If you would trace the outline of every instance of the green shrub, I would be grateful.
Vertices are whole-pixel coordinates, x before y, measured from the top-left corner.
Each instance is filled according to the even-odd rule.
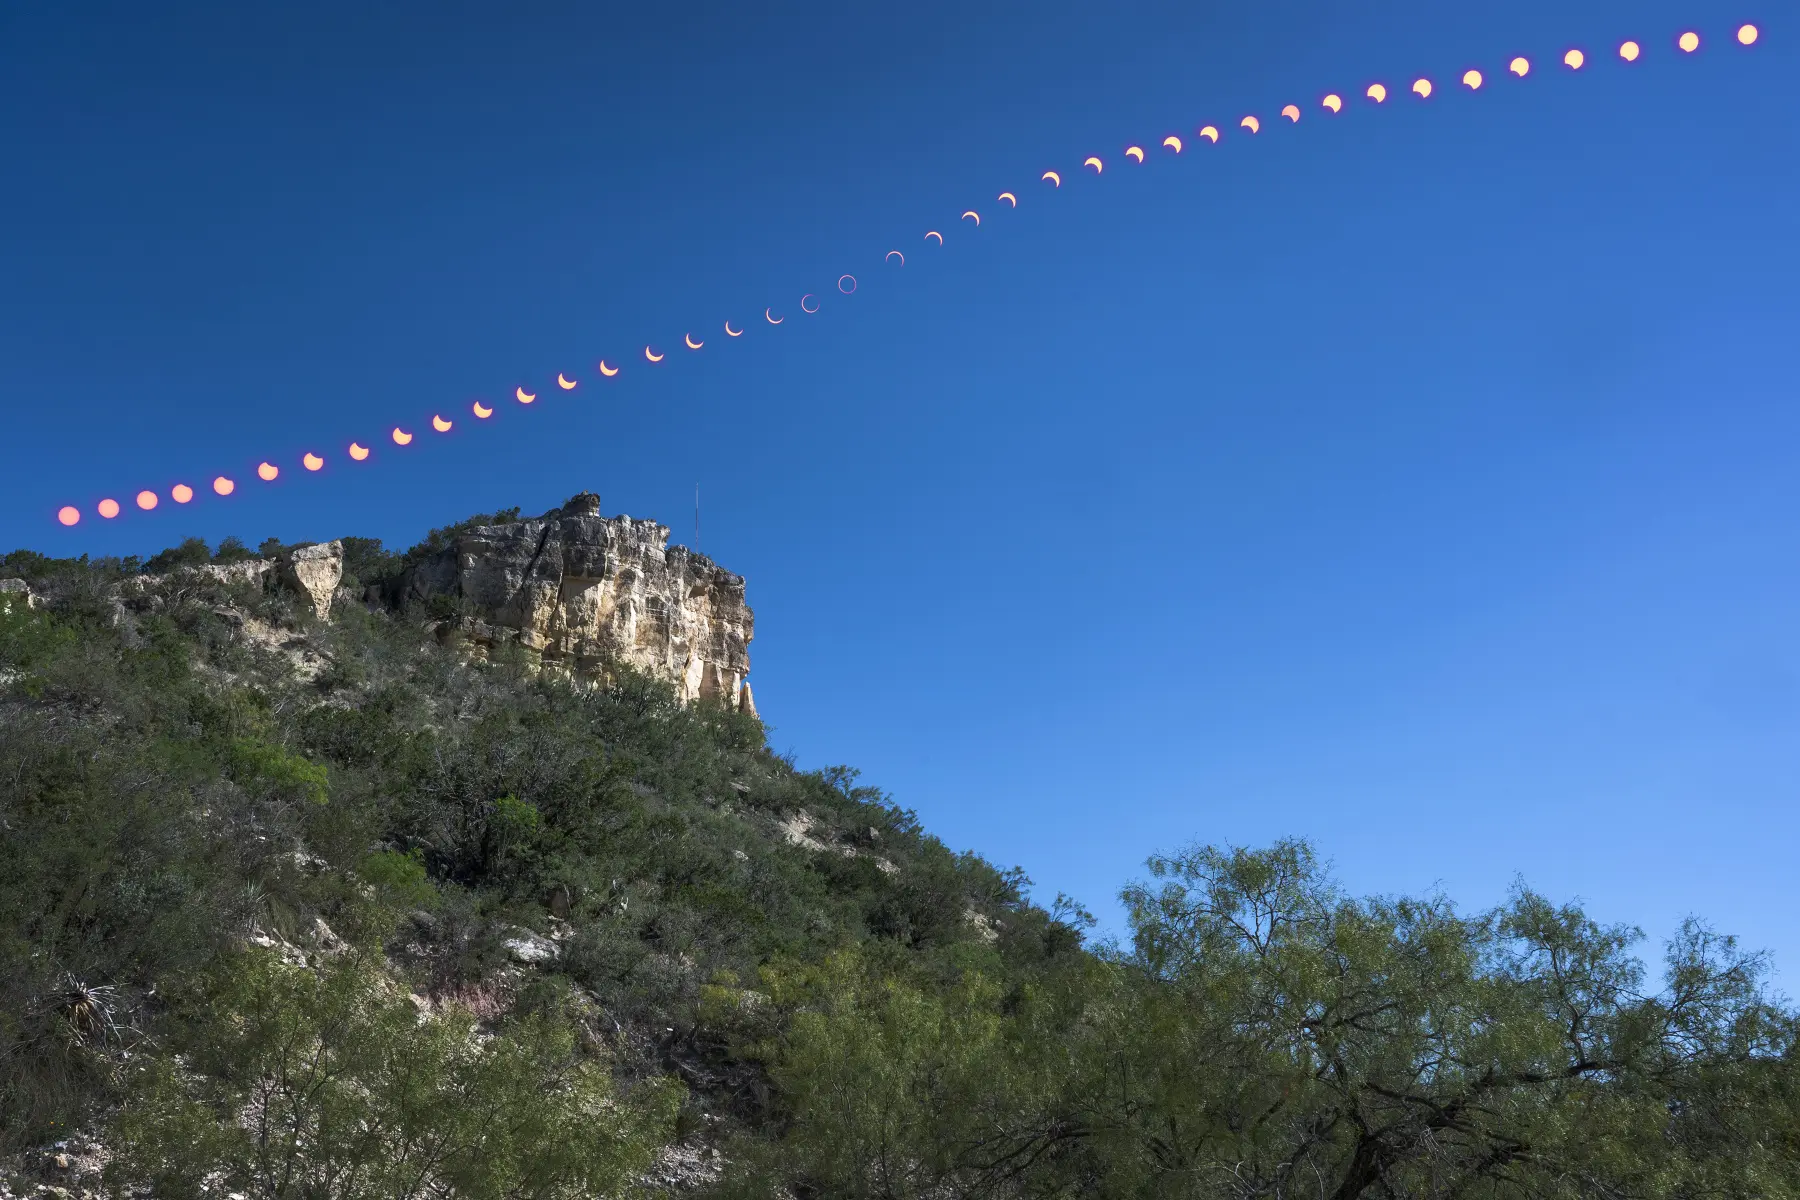
[[[682,1095],[675,1084],[656,1080],[621,1098],[604,1063],[580,1052],[568,1023],[538,1011],[481,1037],[470,1014],[452,1007],[424,1015],[371,964],[349,955],[316,972],[258,950],[224,960],[189,1002],[192,1016],[180,1055],[159,1054],[134,1068],[126,1101],[114,1121],[115,1186],[148,1185],[158,1196],[193,1197],[229,1190],[250,1196],[385,1200],[452,1195],[477,1200],[617,1195],[649,1162],[671,1127]]]

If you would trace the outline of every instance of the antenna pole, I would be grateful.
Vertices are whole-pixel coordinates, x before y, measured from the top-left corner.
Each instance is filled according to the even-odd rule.
[[[700,486],[696,482],[695,493],[695,553],[700,554]]]

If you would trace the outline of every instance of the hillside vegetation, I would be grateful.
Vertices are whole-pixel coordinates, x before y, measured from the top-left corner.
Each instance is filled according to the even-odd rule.
[[[1465,914],[1444,897],[1355,898],[1334,885],[1304,841],[1251,850],[1198,845],[1150,859],[1147,880],[1124,888],[1129,930],[1121,945],[1090,945],[1091,919],[1072,901],[1034,905],[1025,875],[949,849],[849,768],[805,772],[772,751],[753,716],[676,702],[667,687],[621,668],[591,687],[536,676],[521,659],[471,663],[418,614],[342,602],[323,624],[285,593],[211,569],[250,553],[188,542],[145,563],[3,557],[0,572],[31,587],[0,595],[0,1156],[11,1191],[271,1198],[568,1197],[691,1194],[722,1197],[1453,1198],[1800,1197],[1800,1054],[1795,1011],[1766,992],[1762,959],[1694,921],[1648,969],[1633,935],[1521,887],[1500,910]],[[392,576],[408,558],[350,539],[357,590]]]

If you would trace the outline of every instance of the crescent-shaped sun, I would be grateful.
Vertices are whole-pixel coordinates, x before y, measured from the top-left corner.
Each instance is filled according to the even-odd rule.
[[[1329,94],[1322,100],[1322,106],[1335,113],[1340,113],[1343,105],[1341,97],[1336,94]]]
[[[1141,147],[1134,145],[1127,148],[1125,152],[1126,156],[1132,158],[1137,162],[1141,164],[1144,160],[1144,152]]]
[[[1006,200],[1012,208],[1017,208],[1017,197],[1009,191],[1000,193],[997,198],[999,200]]]
[[[1581,69],[1585,62],[1585,55],[1581,50],[1571,48],[1564,56],[1563,61],[1570,69],[1577,70]],[[1637,47],[1635,43],[1629,42],[1620,48],[1621,58],[1631,61],[1637,57]]]
[[[1374,83],[1367,89],[1366,96],[1378,104],[1384,102],[1387,97],[1387,90],[1383,84],[1379,83]]]
[[[980,224],[980,218],[979,214],[972,210],[966,211],[962,214],[962,219],[973,219],[978,228]]]
[[[1509,65],[1509,69],[1512,73],[1521,78],[1527,75],[1530,70],[1530,61],[1522,56],[1513,58]]]
[[[940,232],[934,231],[929,231],[923,236],[926,239],[936,238],[940,246],[944,244],[944,240]]]
[[[816,304],[811,308],[807,308],[807,299],[814,299],[813,295],[809,293],[801,298],[800,305],[802,311],[810,315],[819,311],[820,305]]]
[[[1484,82],[1483,76],[1479,70],[1470,69],[1462,76],[1462,83],[1472,90],[1478,90]]]
[[[560,371],[557,376],[557,383],[560,388],[564,390],[574,390],[577,386],[577,381],[567,379]]]
[[[1252,114],[1242,119],[1240,126],[1247,129],[1254,134],[1260,131],[1260,120]]]
[[[1419,78],[1413,84],[1411,90],[1421,98],[1429,98],[1433,90],[1433,83],[1428,78]]]
[[[356,461],[365,461],[369,456],[371,450],[354,442],[348,446],[348,452],[351,458]]]
[[[472,413],[479,419],[486,419],[492,416],[494,410],[490,407],[483,406],[478,400],[472,404]]]
[[[724,323],[724,329],[728,336],[733,337],[742,336],[743,330],[732,330],[729,320]]]
[[[258,466],[257,471],[259,477],[266,481],[272,481],[278,477],[279,473],[279,468],[272,464],[265,461]]]
[[[1174,135],[1170,135],[1163,140],[1162,145],[1171,149],[1178,154],[1182,151],[1183,143],[1179,137]]]
[[[1216,144],[1219,140],[1220,135],[1218,129],[1214,126],[1208,125],[1201,128],[1198,132],[1199,136],[1206,138],[1212,143]]]
[[[690,334],[684,334],[684,343],[692,350],[698,350],[704,345],[704,341],[696,342]]]
[[[323,467],[324,462],[323,458],[310,452],[303,455],[303,465],[307,471],[318,471]]]
[[[1061,179],[1060,174],[1052,169],[1043,173],[1040,179],[1052,182],[1054,186],[1060,187]]]
[[[652,363],[660,363],[667,355],[656,354],[647,344],[644,350],[644,356],[646,360]]]
[[[884,257],[884,263],[896,257],[900,258],[900,263],[903,267],[905,261],[903,253],[897,250],[890,250]]]
[[[527,393],[522,386],[516,388],[515,394],[518,401],[524,404],[530,404],[537,398],[535,393]]]
[[[1285,106],[1281,111],[1281,115],[1288,118],[1292,123],[1298,123],[1301,115],[1298,106],[1291,104]]]
[[[450,431],[453,426],[453,422],[434,414],[432,421],[432,426],[436,431],[441,433]]]
[[[395,444],[403,446],[408,445],[413,439],[414,435],[404,431],[396,426],[391,433],[391,437]]]
[[[1103,172],[1103,166],[1102,161],[1097,157],[1091,156],[1083,161],[1082,166],[1086,167],[1090,166],[1094,168],[1097,175]]]
[[[609,367],[603,358],[598,364],[598,369],[602,375],[609,378],[619,374],[620,368]]]
[[[768,322],[773,325],[778,325],[783,322],[785,318],[778,318],[773,316],[770,308],[765,308],[765,317]]]

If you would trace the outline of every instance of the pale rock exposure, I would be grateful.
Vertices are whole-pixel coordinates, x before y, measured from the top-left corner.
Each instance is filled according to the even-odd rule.
[[[686,548],[668,545],[669,529],[652,521],[601,517],[599,496],[584,492],[543,517],[464,530],[439,554],[417,566],[401,581],[399,603],[428,603],[440,596],[454,601],[461,616],[455,626],[480,653],[507,641],[519,643],[547,667],[579,678],[599,675],[608,660],[617,660],[674,684],[683,701],[716,700],[754,715],[747,646],[753,635],[753,615],[745,600],[745,580]]]
[[[583,680],[598,677],[609,662],[620,661],[674,686],[682,701],[716,700],[738,711],[757,714],[748,677],[754,615],[746,602],[745,580],[684,547],[668,545],[669,529],[652,521],[600,516],[598,496],[584,492],[541,518],[463,529],[446,548],[380,588],[370,588],[367,598],[403,611],[415,603],[436,611],[442,634],[457,633],[478,657],[507,642],[522,645],[543,668]],[[137,576],[120,585],[121,594],[169,597],[198,582],[285,588],[309,603],[319,620],[329,620],[345,573],[342,541],[301,546],[274,558],[184,567],[162,576]],[[290,636],[242,613],[233,616],[246,639],[290,652]],[[0,604],[37,602],[22,580],[0,580]],[[301,677],[316,678],[326,662],[311,651],[292,650]]]
[[[304,546],[283,555],[278,564],[279,578],[290,588],[310,600],[319,620],[328,620],[333,599],[343,574],[344,552],[341,540]]]
[[[37,599],[25,581],[20,579],[0,579],[0,609],[5,608],[15,598],[22,603],[23,607],[30,608],[37,606]]]

